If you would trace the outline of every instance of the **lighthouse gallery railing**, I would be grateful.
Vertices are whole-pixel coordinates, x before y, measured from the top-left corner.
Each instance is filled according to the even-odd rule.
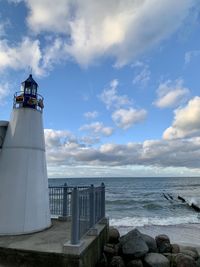
[[[91,229],[94,228],[95,224],[105,217],[105,186],[103,183],[97,187],[92,186],[72,187],[66,185],[65,183],[63,186],[49,186],[49,196],[51,216],[55,218],[55,217],[59,217],[71,220],[71,244],[78,244],[81,238],[85,234]]]

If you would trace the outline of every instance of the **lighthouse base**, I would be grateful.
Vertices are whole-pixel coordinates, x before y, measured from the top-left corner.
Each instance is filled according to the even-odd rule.
[[[44,137],[42,119],[42,113],[36,110],[25,108],[13,110],[6,134],[2,149],[0,153],[0,235],[16,235],[36,232],[48,228],[51,224],[50,220],[49,199],[49,194],[46,162]]]

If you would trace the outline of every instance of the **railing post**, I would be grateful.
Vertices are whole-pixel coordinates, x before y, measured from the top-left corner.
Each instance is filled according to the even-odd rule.
[[[105,216],[105,185],[102,181],[101,188],[101,218],[104,218]]]
[[[67,201],[68,191],[67,183],[65,183],[63,189],[63,210],[62,215],[63,217],[67,217],[67,203],[68,205]]]
[[[89,226],[91,227],[95,225],[95,196],[94,185],[91,185],[89,191]]]
[[[72,192],[72,201],[71,206],[72,204],[72,213],[71,230],[71,244],[75,245],[79,243],[80,239],[79,241],[79,192],[77,187],[74,187],[73,191]]]

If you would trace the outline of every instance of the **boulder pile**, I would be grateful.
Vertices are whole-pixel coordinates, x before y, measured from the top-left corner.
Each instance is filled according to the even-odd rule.
[[[104,247],[104,251],[101,260],[97,263],[96,267],[200,267],[200,258],[197,249],[193,247],[185,246],[180,246],[177,244],[171,244],[169,237],[166,235],[159,235],[155,237],[155,239],[148,235],[142,233],[136,229],[134,229],[125,235],[120,237],[119,231],[113,227],[109,227],[109,238],[108,242]]]

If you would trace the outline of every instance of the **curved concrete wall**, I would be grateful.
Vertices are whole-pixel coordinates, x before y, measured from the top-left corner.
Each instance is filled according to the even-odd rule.
[[[8,127],[0,156],[0,235],[5,234],[17,234],[28,233],[41,230],[50,226],[50,218],[47,174],[44,136],[42,118],[42,114],[36,110],[25,108],[14,109],[12,113],[10,122]]]

